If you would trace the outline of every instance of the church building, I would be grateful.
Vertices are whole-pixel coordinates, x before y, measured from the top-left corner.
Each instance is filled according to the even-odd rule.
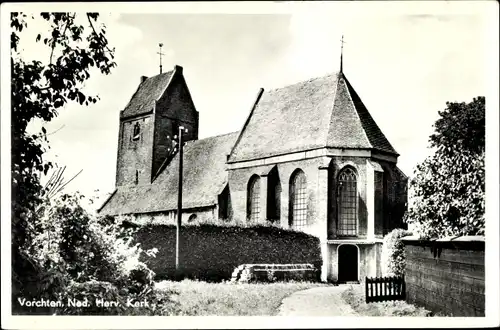
[[[204,221],[269,223],[309,233],[320,238],[323,263],[321,274],[322,280],[336,282],[361,281],[367,276],[380,276],[382,237],[393,229],[405,227],[402,220],[407,200],[407,178],[397,166],[398,154],[377,125],[358,95],[342,71],[302,82],[272,90],[259,90],[241,131],[198,140],[199,115],[192,100],[181,66],[175,66],[174,70],[151,77],[142,77],[137,90],[126,107],[120,112],[116,180],[116,189],[98,210],[101,215],[132,215],[140,223],[175,223],[178,191],[179,154],[173,144],[180,126],[184,127],[182,223],[193,223]]]

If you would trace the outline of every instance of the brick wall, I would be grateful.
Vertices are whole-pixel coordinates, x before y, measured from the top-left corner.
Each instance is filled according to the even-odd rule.
[[[452,240],[430,241],[419,241],[412,237],[407,237],[402,239],[405,244],[406,262],[405,276],[408,302],[420,305],[434,312],[452,316],[484,316],[485,297],[484,248],[484,238],[478,237],[462,237]]]
[[[116,186],[131,185],[136,185],[136,170],[138,173],[138,184],[150,183],[151,179],[152,146],[154,121],[152,116],[148,115],[121,122],[120,125],[117,162]],[[134,126],[139,123],[140,131],[139,139],[133,140]]]
[[[138,175],[138,184],[145,184],[150,183],[164,161],[174,153],[167,149],[172,148],[173,137],[178,134],[178,127],[183,126],[189,130],[183,137],[183,141],[198,140],[198,121],[199,117],[192,100],[182,72],[176,72],[168,88],[156,104],[154,114],[146,115],[120,122],[117,162],[116,186],[131,185],[136,185],[136,170]],[[135,124],[140,125],[140,138],[136,140],[132,138]]]
[[[173,78],[168,90],[158,101],[156,105],[155,122],[155,128],[153,152],[153,162],[152,167],[153,175],[155,175],[160,167],[167,157],[173,154],[167,149],[172,148],[172,142],[175,135],[178,135],[178,127],[181,126],[188,129],[188,132],[183,134],[183,141],[198,140],[198,114],[193,103],[185,81],[182,75],[176,74]]]
[[[295,171],[299,169],[303,171],[306,177],[307,185],[307,213],[308,227],[303,229],[306,232],[318,236],[325,232],[326,228],[326,220],[322,219],[318,219],[317,211],[318,197],[318,167],[320,163],[319,159],[307,159],[303,160],[276,164],[281,187],[280,216],[281,216],[280,223],[282,227],[289,228],[289,186],[290,180]],[[254,167],[234,169],[229,171],[229,185],[231,193],[232,209],[234,213],[233,217],[238,220],[242,220],[246,219],[247,197],[247,188],[250,178],[254,175],[259,175],[261,178],[261,203],[262,223],[265,219],[267,196],[267,185],[268,175],[275,165],[264,165]]]

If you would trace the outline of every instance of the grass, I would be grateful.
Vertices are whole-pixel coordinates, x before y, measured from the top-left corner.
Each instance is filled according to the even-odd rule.
[[[417,307],[404,301],[394,301],[376,302],[367,304],[365,301],[365,294],[363,286],[359,285],[354,286],[350,286],[347,290],[343,292],[341,296],[356,312],[362,316],[408,316],[425,317],[432,316],[431,312],[421,307]]]
[[[325,286],[325,284],[304,282],[289,282],[267,283],[243,284],[235,284],[227,282],[219,283],[210,283],[198,281],[186,280],[179,282],[163,281],[156,284],[156,288],[161,291],[172,292],[170,299],[175,303],[174,315],[187,316],[267,316],[276,315],[283,299],[294,292],[320,286]]]

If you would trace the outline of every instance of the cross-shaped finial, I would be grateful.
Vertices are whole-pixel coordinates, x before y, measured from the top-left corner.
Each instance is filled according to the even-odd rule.
[[[344,41],[344,37],[342,34],[341,43],[341,51],[340,68],[340,73],[344,72],[343,71],[343,46],[345,42]]]
[[[161,52],[163,45],[163,43],[159,43],[160,51],[156,53],[160,55],[160,75],[162,72],[162,55],[166,55],[163,53],[162,54],[162,50]]]

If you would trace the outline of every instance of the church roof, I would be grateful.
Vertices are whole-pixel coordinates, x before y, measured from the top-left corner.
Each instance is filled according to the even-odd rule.
[[[140,115],[152,111],[156,100],[158,100],[163,94],[167,87],[174,72],[174,70],[147,78],[141,82],[138,88],[121,114],[121,118]]]
[[[229,163],[255,159],[326,147],[362,149],[373,149],[397,155],[394,149],[373,119],[359,97],[343,74],[339,73],[312,79],[281,88],[264,92],[251,112],[231,153]]]
[[[188,142],[184,145],[183,179],[183,209],[216,205],[218,196],[227,184],[226,159],[237,136],[237,132]],[[155,212],[177,210],[178,173],[179,155],[177,154],[170,163],[159,175],[152,184],[145,185],[117,187],[116,191],[100,209],[100,214],[110,215]]]

